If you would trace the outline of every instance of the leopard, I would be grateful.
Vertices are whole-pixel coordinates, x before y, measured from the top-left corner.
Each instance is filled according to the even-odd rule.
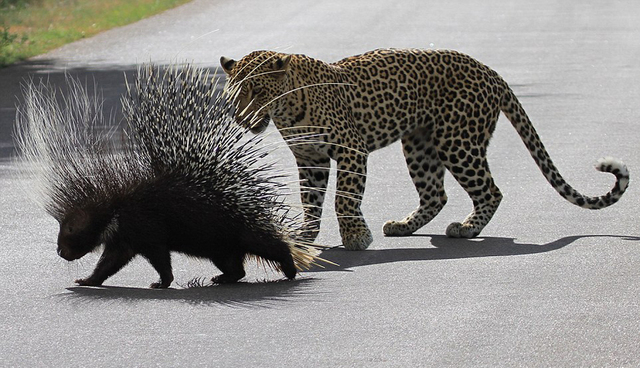
[[[471,199],[474,208],[463,221],[451,223],[446,229],[446,236],[454,238],[470,238],[478,236],[494,215],[503,197],[492,176],[487,160],[487,148],[502,111],[517,132],[547,181],[567,201],[582,208],[601,209],[617,203],[629,184],[629,171],[622,161],[609,157],[597,160],[596,170],[613,174],[617,178],[613,187],[606,195],[592,197],[583,195],[566,182],[554,164],[527,114],[511,88],[496,71],[468,55],[454,50],[426,49],[377,49],[330,63],[304,55],[265,50],[252,52],[238,60],[221,56],[220,61],[226,80],[223,93],[235,103],[234,120],[256,134],[263,132],[272,121],[292,152],[296,162],[301,187],[300,196],[307,225],[304,233],[312,242],[318,235],[331,164],[334,160],[336,176],[335,208],[342,244],[347,250],[364,250],[372,243],[373,237],[361,210],[367,175],[368,154],[400,140],[408,171],[419,196],[419,206],[403,219],[386,221],[382,229],[385,236],[408,236],[429,223],[448,202],[443,180],[447,169]]]

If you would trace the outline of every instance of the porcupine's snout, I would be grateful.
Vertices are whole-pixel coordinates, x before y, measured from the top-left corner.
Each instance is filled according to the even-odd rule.
[[[71,248],[59,242],[58,244],[57,253],[60,257],[68,261],[73,261],[82,258],[87,252],[78,251]]]
[[[57,243],[57,254],[62,258],[68,261],[73,261],[81,258],[95,248],[95,246],[90,245],[87,239],[78,238],[65,233],[64,230],[59,233]]]
[[[57,254],[62,258],[68,261],[72,261],[76,259],[78,259],[78,257],[74,257],[68,250],[68,249],[58,246],[57,250]]]
[[[68,261],[73,261],[79,259],[98,248],[101,243],[97,240],[90,236],[86,236],[86,234],[79,236],[67,236],[60,232],[57,243],[58,245],[57,252],[60,257]]]
[[[68,214],[60,223],[60,228],[57,240],[57,252],[59,256],[68,261],[77,260],[95,249],[100,245],[101,241],[100,235],[104,226],[95,222],[95,216],[91,216],[86,212],[82,210],[75,210]]]

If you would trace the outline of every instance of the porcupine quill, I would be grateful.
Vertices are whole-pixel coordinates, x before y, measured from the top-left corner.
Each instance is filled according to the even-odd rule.
[[[137,255],[145,257],[160,275],[160,281],[151,284],[151,288],[167,288],[172,282],[171,251],[211,260],[222,273],[211,280],[215,283],[236,282],[245,276],[244,261],[253,256],[292,279],[299,270],[308,269],[318,261],[316,248],[299,237],[304,225],[279,194],[283,186],[278,180],[281,175],[272,165],[262,163],[267,152],[260,148],[258,135],[244,140],[246,129],[235,124],[229,113],[230,105],[215,93],[217,79],[210,82],[209,71],[188,65],[163,67],[144,65],[139,68],[133,84],[127,82],[127,91],[122,100],[126,138],[121,148],[97,128],[104,123],[101,96],[90,96],[78,80],[67,76],[69,93],[61,98],[55,88],[48,83],[28,81],[24,89],[24,103],[17,110],[16,139],[25,168],[36,177],[40,185],[34,193],[37,201],[60,224],[57,252],[63,258],[72,262],[104,244],[104,250],[93,273],[86,278],[75,281],[80,285],[99,286]]]

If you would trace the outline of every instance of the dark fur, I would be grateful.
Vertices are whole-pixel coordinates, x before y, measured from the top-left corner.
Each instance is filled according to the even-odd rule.
[[[124,266],[135,256],[139,254],[146,258],[160,275],[160,281],[150,287],[168,287],[173,280],[170,251],[175,251],[192,256],[210,259],[223,273],[212,280],[219,283],[235,282],[245,276],[243,264],[248,255],[254,255],[277,263],[289,279],[296,277],[296,269],[287,244],[275,233],[253,228],[242,219],[219,206],[214,206],[194,200],[198,195],[190,182],[180,177],[165,176],[154,182],[138,186],[128,195],[107,206],[87,208],[71,211],[61,224],[58,242],[60,255],[67,260],[78,259],[104,242],[104,251],[92,275],[76,281],[79,285],[100,285]]]

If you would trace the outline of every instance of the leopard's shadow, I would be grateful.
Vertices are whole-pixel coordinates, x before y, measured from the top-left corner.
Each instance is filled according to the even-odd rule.
[[[352,268],[362,266],[409,261],[422,261],[456,259],[480,257],[512,256],[524,255],[548,252],[560,249],[582,238],[619,238],[630,241],[640,242],[640,237],[636,236],[608,235],[579,235],[566,237],[544,244],[535,244],[519,243],[513,238],[489,237],[480,237],[472,239],[455,239],[440,235],[414,235],[412,236],[429,237],[432,247],[424,248],[367,249],[366,251],[348,251],[341,247],[328,249],[322,252],[321,257],[337,264],[338,266],[315,267],[307,272],[335,271],[340,270],[347,271]]]

